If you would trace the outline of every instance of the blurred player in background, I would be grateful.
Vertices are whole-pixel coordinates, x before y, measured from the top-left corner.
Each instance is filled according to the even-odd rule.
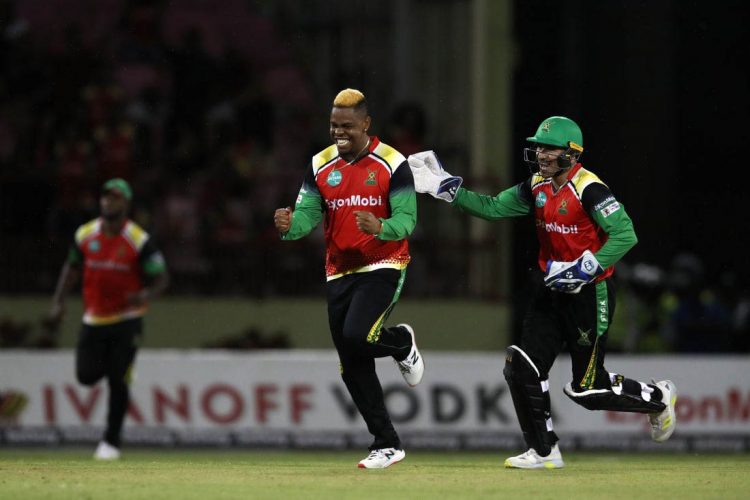
[[[94,454],[94,459],[113,460],[120,458],[121,432],[129,401],[129,384],[132,378],[134,362],[143,327],[142,320],[149,300],[165,291],[169,280],[163,256],[147,233],[127,217],[132,197],[131,187],[124,179],[111,179],[104,184],[100,200],[101,216],[79,227],[76,232],[67,260],[63,266],[53,299],[50,314],[53,321],[59,322],[64,314],[65,299],[83,274],[84,316],[76,350],[76,375],[81,384],[92,386],[105,376],[110,387],[106,431]]]
[[[570,351],[573,380],[564,387],[565,395],[587,409],[645,413],[649,417],[652,439],[665,442],[674,432],[676,391],[674,384],[668,380],[646,384],[606,370],[604,364],[607,335],[615,309],[615,289],[611,277],[615,265],[637,241],[631,219],[606,185],[579,162],[583,149],[582,133],[577,124],[566,117],[554,116],[542,121],[534,136],[526,138],[533,146],[524,150],[524,158],[533,172],[529,179],[494,196],[481,195],[461,187],[462,179],[445,172],[433,151],[409,156],[417,190],[448,202],[469,214],[488,220],[533,215],[540,247],[538,263],[545,275],[544,286],[540,286],[524,319],[520,345],[511,345],[507,350],[504,371],[528,451],[505,461],[505,466],[512,468],[559,468],[564,466],[551,419],[548,374],[557,355],[566,347]]]
[[[335,97],[330,117],[330,135],[334,144],[314,156],[306,172],[294,209],[284,208],[275,210],[274,223],[283,240],[294,240],[306,236],[325,218],[327,296],[329,325],[338,354],[343,381],[374,439],[369,456],[359,462],[359,468],[385,468],[403,459],[405,454],[385,406],[382,388],[375,369],[375,358],[392,356],[408,384],[415,387],[422,378],[424,364],[415,342],[413,329],[405,324],[386,328],[385,323],[400,295],[410,257],[406,238],[415,227],[417,206],[412,174],[403,155],[367,132],[371,122],[365,97],[359,90],[344,89]]]

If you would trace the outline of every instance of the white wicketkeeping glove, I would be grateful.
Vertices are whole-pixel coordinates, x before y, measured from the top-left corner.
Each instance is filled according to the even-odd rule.
[[[424,151],[408,156],[408,162],[414,178],[415,190],[420,193],[427,193],[438,199],[449,202],[453,201],[459,188],[463,181],[462,177],[452,175],[444,170],[441,163],[434,151]]]
[[[579,293],[582,287],[586,284],[591,282],[604,271],[593,253],[587,250],[576,260],[571,262],[552,261],[548,262],[547,268],[547,272],[544,279],[545,285],[552,290],[567,293]]]

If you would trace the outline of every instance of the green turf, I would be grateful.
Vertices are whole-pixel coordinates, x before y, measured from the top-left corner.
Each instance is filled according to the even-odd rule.
[[[501,462],[506,453],[409,452],[405,461],[385,470],[360,470],[354,466],[363,453],[331,452],[127,450],[122,460],[114,463],[98,463],[90,459],[91,450],[72,450],[0,449],[0,499],[55,498],[155,499],[283,498],[441,498],[527,498],[532,499],[641,498],[678,499],[701,498],[748,498],[750,490],[750,455],[688,454],[682,455],[565,453],[566,469],[525,471],[504,469]]]

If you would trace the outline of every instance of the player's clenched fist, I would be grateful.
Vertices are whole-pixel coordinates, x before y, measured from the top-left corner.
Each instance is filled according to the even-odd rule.
[[[292,211],[290,207],[282,208],[276,210],[274,216],[274,223],[277,230],[281,233],[287,233],[290,228],[292,216]]]
[[[376,235],[380,233],[383,224],[380,221],[373,213],[365,211],[354,211],[357,226],[359,230],[367,234]]]

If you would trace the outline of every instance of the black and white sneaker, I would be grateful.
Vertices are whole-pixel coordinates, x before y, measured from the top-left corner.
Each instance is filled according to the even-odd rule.
[[[415,333],[412,327],[407,324],[399,324],[398,327],[403,327],[410,333],[412,340],[412,346],[409,355],[402,361],[395,361],[405,380],[409,386],[413,387],[419,384],[423,376],[424,370],[424,361],[417,347],[415,339]]]
[[[387,468],[391,465],[405,459],[405,454],[404,449],[386,448],[384,449],[380,449],[372,450],[369,455],[358,463],[358,468],[375,469]]]

